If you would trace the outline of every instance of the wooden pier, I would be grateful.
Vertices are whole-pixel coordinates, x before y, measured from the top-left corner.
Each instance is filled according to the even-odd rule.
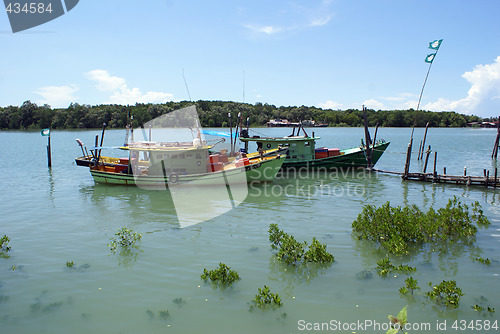
[[[459,176],[455,175],[438,174],[433,172],[431,173],[408,173],[400,172],[388,171],[373,169],[373,171],[383,173],[393,174],[401,176],[403,180],[408,180],[428,182],[437,183],[444,183],[469,186],[473,185],[477,185],[486,187],[499,188],[500,190],[500,179],[498,175],[497,169],[495,169],[495,176],[489,176],[489,171],[485,171],[485,176],[477,176],[463,175]]]

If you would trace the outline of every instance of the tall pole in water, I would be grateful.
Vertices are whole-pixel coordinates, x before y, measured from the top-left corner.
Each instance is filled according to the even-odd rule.
[[[434,60],[437,54],[443,39],[439,39],[429,43],[429,49],[432,49],[436,51],[435,53],[427,55],[426,59],[425,57],[425,62],[429,63],[429,65],[427,73],[421,90],[417,106],[415,113],[414,123],[412,129],[411,137],[413,140],[414,127],[415,129],[416,123],[417,115],[420,105],[421,100],[426,83]]]
[[[42,129],[41,131],[41,135],[44,136],[48,136],[47,153],[47,158],[48,166],[50,169],[52,164],[51,161],[51,143],[50,132],[51,132],[49,128],[45,129]]]
[[[232,151],[233,143],[232,130],[231,117],[231,113],[228,113],[229,122],[230,132],[230,156],[231,156],[233,152]]]

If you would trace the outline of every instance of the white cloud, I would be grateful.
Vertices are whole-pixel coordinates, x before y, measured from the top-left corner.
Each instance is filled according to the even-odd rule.
[[[334,110],[343,109],[344,107],[344,105],[340,103],[332,101],[333,100],[327,100],[327,101],[323,103],[319,103],[319,107],[323,109],[330,109]]]
[[[116,76],[112,76],[105,70],[96,69],[89,72],[85,73],[86,77],[91,80],[97,82],[97,88],[102,91],[112,91],[122,87],[122,86],[126,84],[125,79]]]
[[[269,35],[275,34],[284,30],[283,28],[276,27],[268,25],[269,26],[246,25],[243,26],[257,33],[263,33]]]
[[[85,74],[89,79],[96,82],[96,86],[98,90],[111,92],[110,100],[104,103],[119,104],[152,103],[162,103],[173,100],[173,95],[169,93],[148,91],[144,95],[139,88],[127,88],[126,79],[115,76],[111,76],[107,70],[93,70]]]
[[[155,92],[149,91],[144,94],[143,95],[139,88],[134,88],[130,89],[125,85],[118,90],[113,92],[110,98],[109,103],[116,104],[124,104],[147,103],[162,103],[173,100],[173,95],[168,93],[159,92]]]
[[[78,98],[72,94],[79,90],[77,86],[72,84],[67,86],[47,86],[39,88],[34,92],[40,95],[45,99],[37,102],[40,104],[47,104],[53,107],[66,107]]]
[[[367,99],[369,100],[365,100],[362,104],[363,105],[368,109],[379,110],[384,110],[388,108],[384,105],[385,104],[374,99]]]
[[[289,31],[301,30],[310,27],[320,27],[329,23],[333,16],[330,6],[332,1],[328,0],[324,0],[322,1],[310,1],[306,6],[295,3],[289,3],[287,7],[275,12],[276,17],[273,24],[265,23],[267,24],[243,24],[242,26],[256,33],[268,35],[272,35]],[[272,14],[273,10],[268,11]]]
[[[461,76],[471,84],[467,97],[456,101],[452,101],[442,98],[435,102],[428,103],[424,108],[434,110],[453,110],[462,113],[479,115],[485,117],[494,116],[500,108],[500,56],[498,56],[492,64],[482,65],[478,65],[471,71],[466,72]]]
[[[325,25],[330,21],[332,17],[331,15],[327,15],[327,16],[318,17],[311,19],[310,23],[308,24],[311,26],[321,26]]]

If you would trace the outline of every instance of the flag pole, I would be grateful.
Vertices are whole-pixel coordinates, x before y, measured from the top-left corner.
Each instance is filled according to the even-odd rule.
[[[433,62],[436,57],[440,47],[442,40],[441,41],[438,46],[430,63],[429,64],[428,70],[422,87],[419,98],[416,111],[415,112],[414,123],[412,129],[411,137],[413,140],[414,129],[416,125],[417,114],[420,106],[421,100],[426,83],[432,66]]]

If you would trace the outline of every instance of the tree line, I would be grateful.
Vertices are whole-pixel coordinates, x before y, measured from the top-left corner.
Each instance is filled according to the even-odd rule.
[[[33,130],[46,128],[57,129],[80,129],[101,128],[104,122],[110,128],[124,128],[127,124],[130,116],[134,116],[134,125],[139,125],[166,113],[195,104],[197,109],[202,127],[229,127],[228,113],[233,114],[233,120],[240,112],[244,119],[249,118],[251,126],[263,126],[271,119],[286,119],[292,122],[298,122],[302,120],[312,120],[322,123],[327,123],[331,126],[358,127],[364,124],[363,111],[355,109],[339,110],[324,109],[306,106],[283,106],[277,107],[273,105],[260,103],[251,104],[227,101],[212,101],[200,100],[195,102],[185,101],[160,104],[110,105],[89,105],[73,103],[67,108],[52,108],[48,105],[39,106],[31,101],[26,101],[20,106],[0,107],[0,129],[25,130]],[[415,121],[416,127],[424,127],[428,121],[430,127],[464,127],[470,122],[478,122],[490,120],[474,116],[460,114],[452,111],[439,112],[407,110],[377,110],[368,109],[367,114],[368,126],[374,126],[378,124],[383,127],[412,127]]]

